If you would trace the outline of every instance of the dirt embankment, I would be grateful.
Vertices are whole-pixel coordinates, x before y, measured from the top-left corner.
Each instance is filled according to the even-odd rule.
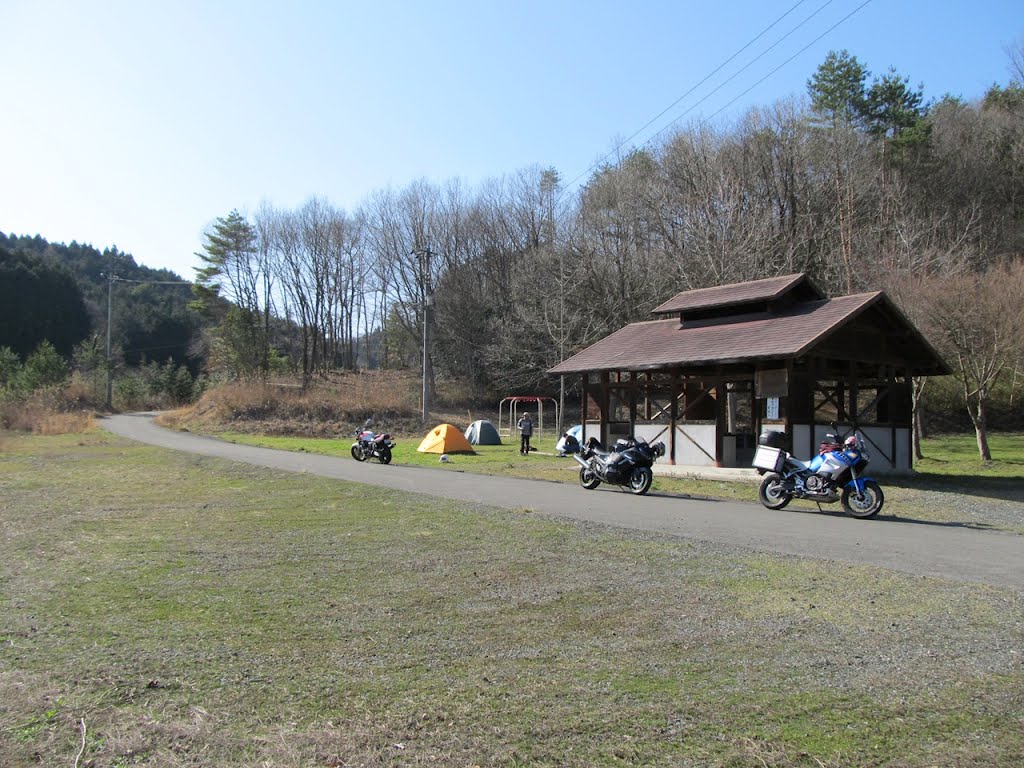
[[[349,434],[368,419],[395,434],[414,435],[422,433],[421,380],[405,372],[374,371],[334,375],[317,379],[305,386],[295,380],[229,383],[209,389],[195,405],[163,414],[159,421],[164,426],[201,431],[231,431],[286,436],[331,437]],[[495,414],[476,410],[467,400],[463,392],[441,392],[437,399],[438,406],[430,411],[436,423],[449,422],[464,427],[477,418],[495,418]]]

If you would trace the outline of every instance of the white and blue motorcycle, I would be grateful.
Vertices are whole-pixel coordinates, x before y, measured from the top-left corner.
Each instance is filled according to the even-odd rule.
[[[780,432],[766,432],[760,436],[753,465],[764,477],[759,488],[759,500],[767,509],[782,509],[795,498],[813,501],[819,504],[840,501],[845,513],[857,518],[871,518],[880,512],[884,503],[884,492],[875,480],[863,474],[870,459],[863,437],[854,430],[841,438],[829,433],[819,447],[819,455],[806,462],[797,459],[784,449],[786,435]]]

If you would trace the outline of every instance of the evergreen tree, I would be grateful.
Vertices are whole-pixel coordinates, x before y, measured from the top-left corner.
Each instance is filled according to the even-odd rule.
[[[834,126],[845,125],[861,125],[868,107],[865,85],[869,72],[857,59],[845,50],[839,52],[830,51],[825,60],[807,83],[808,92],[815,112],[826,119],[828,123]]]
[[[914,90],[908,88],[909,79],[898,75],[891,67],[887,74],[873,82],[866,94],[864,110],[869,132],[875,135],[890,139],[897,139],[907,130],[916,126],[924,115],[922,86]]]
[[[203,251],[196,254],[204,265],[196,269],[195,298],[193,305],[216,323],[212,347],[230,350],[230,355],[219,355],[219,362],[227,365],[234,376],[244,376],[259,372],[265,374],[268,368],[269,342],[268,330],[269,310],[261,299],[261,286],[264,277],[257,262],[257,235],[255,230],[237,210],[232,210],[228,216],[217,219],[211,231],[206,232]]]
[[[25,392],[32,392],[41,388],[59,385],[66,381],[70,372],[67,362],[57,351],[49,341],[44,340],[29,356],[21,370],[18,378],[21,390]]]

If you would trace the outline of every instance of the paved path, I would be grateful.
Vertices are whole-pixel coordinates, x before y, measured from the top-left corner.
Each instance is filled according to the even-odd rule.
[[[615,526],[740,546],[755,550],[877,566],[907,573],[1008,587],[1024,592],[1024,536],[893,518],[863,521],[839,515],[789,510],[769,511],[757,505],[654,494],[638,498],[606,486],[588,492],[577,485],[491,476],[411,466],[389,465],[247,446],[161,428],[152,423],[152,414],[132,414],[105,418],[101,424],[109,431],[143,443],[272,468],[382,486],[422,494],[506,508],[525,508],[560,518],[589,521]]]

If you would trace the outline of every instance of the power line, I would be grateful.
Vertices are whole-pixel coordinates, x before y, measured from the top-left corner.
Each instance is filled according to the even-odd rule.
[[[733,80],[766,55],[817,15],[835,0],[828,0],[799,24],[753,59],[743,67],[650,137],[644,144],[648,144]],[[730,105],[765,81],[816,43],[866,5],[870,0],[866,0],[863,4],[816,38],[810,43],[733,99],[724,107],[715,112],[708,120],[719,114]]]
[[[112,314],[113,300],[112,289],[115,282],[138,284],[183,285],[191,287],[191,284],[179,281],[144,281],[122,278],[111,272],[103,275],[107,278],[108,285],[107,300],[106,352],[106,401],[105,406],[108,410],[112,410],[112,363],[111,350],[112,340],[111,336],[112,326]]]
[[[577,181],[587,175],[673,108],[747,49],[807,0],[800,0],[783,14],[720,64],[716,68],[647,122],[630,136],[621,142],[613,149],[572,180],[567,186],[571,187]],[[829,4],[834,0],[828,0]]]
[[[700,81],[630,136],[569,182],[562,190],[566,191],[578,181],[597,168],[679,103],[789,15],[807,0],[800,0],[712,71]],[[835,1],[827,0],[823,4],[757,56],[650,137],[642,145],[649,145],[652,141],[741,74],[791,36]],[[872,0],[865,0],[864,2],[788,59],[734,98],[707,119],[713,118],[768,79],[866,6]]]
[[[744,91],[739,94],[709,117],[708,120],[712,119],[777,72],[782,68],[804,53],[811,47],[870,3],[872,0],[865,0],[863,3],[852,11],[846,16],[809,43],[803,48]]]
[[[186,347],[189,341],[185,341],[177,344],[173,344],[147,347],[123,348],[121,349],[122,353],[129,353],[148,352],[169,349],[177,349]]]
[[[112,282],[117,282],[148,285],[177,285],[190,287],[194,284],[183,281],[167,281],[145,280],[135,280],[123,278],[114,275],[110,277]]]

